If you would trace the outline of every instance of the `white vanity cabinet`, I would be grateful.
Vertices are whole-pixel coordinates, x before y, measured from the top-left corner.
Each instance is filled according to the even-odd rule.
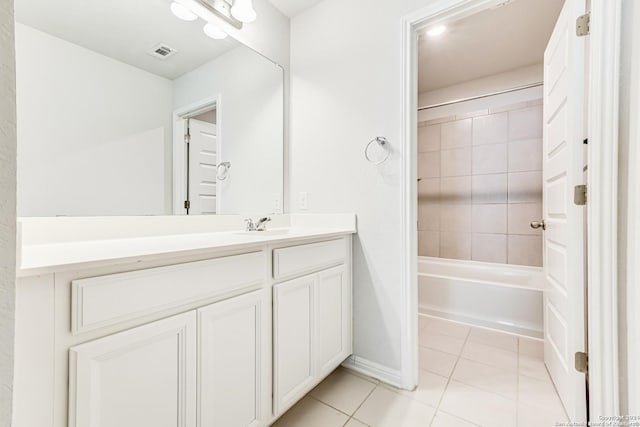
[[[269,353],[268,337],[270,322],[266,289],[233,298],[182,314],[70,348],[70,399],[69,426],[129,427],[151,426],[158,427],[224,426],[233,427],[253,427],[264,425],[269,416]]]
[[[284,270],[293,273],[317,269],[317,273],[276,284],[273,289],[274,371],[274,414],[279,415],[289,408],[346,359],[352,353],[352,328],[351,313],[352,287],[346,255],[348,248],[342,239],[286,249],[274,255],[274,277]],[[306,255],[313,253],[314,257],[301,256],[300,252]],[[326,269],[322,268],[333,264],[339,265]],[[298,269],[292,266],[297,263],[301,264]]]
[[[352,353],[352,292],[351,281],[344,266],[341,266],[321,272],[317,275],[317,279],[314,296],[315,300],[314,309],[314,339],[316,347],[314,355],[315,374],[317,378],[323,378],[329,374]]]
[[[255,427],[264,425],[270,414],[271,383],[270,378],[270,346],[271,313],[267,288],[211,305],[197,310],[198,318],[198,427],[226,426],[231,427]]]
[[[279,415],[299,399],[313,386],[314,380],[313,358],[314,352],[314,321],[313,317],[314,293],[317,281],[317,276],[310,276],[275,285],[273,292],[274,327],[274,413]]]
[[[72,267],[49,273],[22,277],[18,283],[14,427],[266,427],[351,355],[351,235],[346,233],[323,238],[300,238],[275,244],[266,240],[250,246],[116,263],[93,264],[85,268]]]
[[[69,426],[130,427],[150,426],[159,427],[195,427],[196,389],[196,317],[193,311],[72,347],[69,352],[70,369],[69,384]]]

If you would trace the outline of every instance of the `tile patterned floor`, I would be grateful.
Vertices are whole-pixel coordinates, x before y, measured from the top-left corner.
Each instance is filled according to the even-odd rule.
[[[543,362],[542,342],[429,317],[420,317],[420,372],[418,388],[412,392],[400,390],[343,368],[338,369],[277,421],[273,427],[531,427],[552,427],[557,422],[566,422],[567,418]]]

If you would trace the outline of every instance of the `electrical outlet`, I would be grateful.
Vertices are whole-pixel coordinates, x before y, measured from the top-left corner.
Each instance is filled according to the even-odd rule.
[[[299,199],[299,209],[302,210],[308,210],[308,193],[306,192],[301,192],[300,191],[298,201]]]

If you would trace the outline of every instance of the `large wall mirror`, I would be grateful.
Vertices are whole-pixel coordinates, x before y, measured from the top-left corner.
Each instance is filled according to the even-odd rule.
[[[213,39],[203,31],[204,21],[181,21],[170,10],[171,0],[16,0],[17,109],[18,113],[18,216],[65,216],[281,213],[283,204],[283,71],[281,67],[231,38]]]

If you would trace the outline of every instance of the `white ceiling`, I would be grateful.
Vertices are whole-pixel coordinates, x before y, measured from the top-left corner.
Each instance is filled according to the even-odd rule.
[[[323,0],[268,0],[272,4],[284,14],[291,18],[309,8]]]
[[[229,36],[224,40],[214,40],[206,36],[202,30],[204,24],[202,20],[188,22],[177,19],[169,10],[170,0],[111,0],[105,1],[87,0],[15,0],[16,21],[40,30],[62,39],[166,78],[173,79],[211,60],[240,44]],[[172,56],[161,61],[145,53],[160,42],[178,51]]]
[[[443,35],[435,38],[421,35],[419,45],[419,91],[424,92],[484,77],[530,65],[542,63],[544,50],[562,6],[564,0],[516,0],[511,3],[478,13],[454,22],[446,22],[447,30]]]

